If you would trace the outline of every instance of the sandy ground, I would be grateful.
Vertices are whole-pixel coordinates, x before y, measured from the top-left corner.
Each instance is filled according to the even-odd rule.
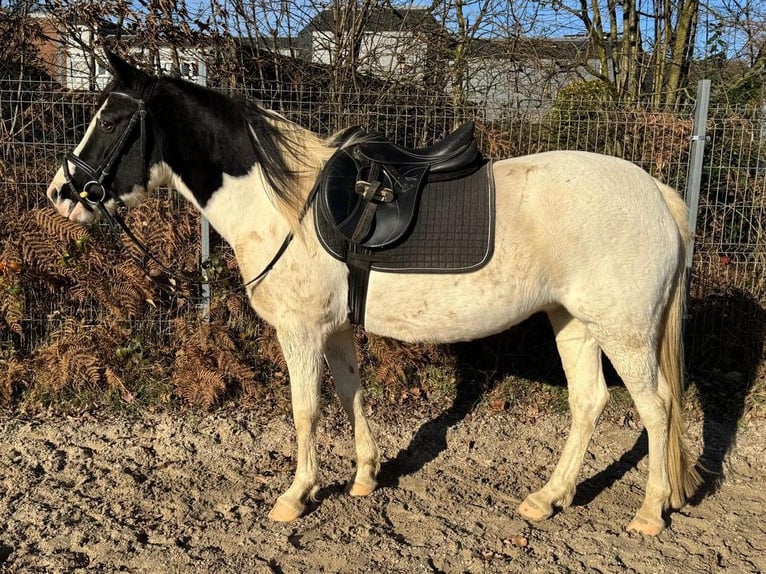
[[[554,466],[568,426],[566,415],[543,415],[532,425],[506,413],[493,413],[480,409],[459,418],[446,414],[374,424],[384,457],[380,488],[366,499],[350,498],[342,490],[353,469],[349,426],[333,405],[327,406],[318,438],[324,485],[317,504],[301,520],[287,525],[271,523],[265,517],[276,496],[288,486],[293,471],[294,439],[290,419],[231,412],[144,415],[140,418],[49,417],[0,420],[0,569],[9,572],[212,572],[217,573],[416,572],[607,572],[766,572],[766,422],[752,421],[739,427],[736,445],[723,460],[721,447],[707,445],[725,471],[720,488],[708,488],[697,502],[670,516],[670,527],[654,540],[623,530],[641,501],[646,473],[646,441],[641,429],[629,421],[602,420],[586,460],[574,505],[541,524],[527,524],[513,510],[520,499],[541,485]],[[692,422],[692,437],[698,451],[716,438],[717,426]]]

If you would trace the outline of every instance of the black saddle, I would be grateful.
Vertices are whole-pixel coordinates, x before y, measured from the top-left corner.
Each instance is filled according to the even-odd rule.
[[[483,162],[474,134],[474,123],[469,121],[442,140],[428,147],[417,149],[402,147],[388,141],[380,134],[369,134],[361,128],[350,130],[345,142],[330,159],[319,176],[317,192],[318,205],[325,217],[341,235],[353,245],[373,250],[386,248],[402,240],[411,229],[416,216],[419,196],[426,181],[443,181],[458,178],[478,169]]]

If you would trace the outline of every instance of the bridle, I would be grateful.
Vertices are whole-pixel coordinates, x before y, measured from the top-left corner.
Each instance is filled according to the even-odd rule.
[[[105,155],[99,166],[95,168],[72,152],[68,152],[63,156],[62,167],[66,183],[75,193],[77,200],[87,209],[91,212],[95,206],[103,213],[108,213],[104,206],[106,201],[111,200],[115,202],[119,211],[126,211],[125,204],[119,197],[115,196],[105,184],[117,162],[123,154],[134,129],[139,124],[142,154],[142,158],[146,157],[146,120],[147,112],[144,99],[135,97],[123,92],[111,92],[110,96],[118,96],[126,98],[136,103],[137,107],[124,130]],[[79,192],[75,188],[72,176],[69,167],[70,162],[90,178]],[[147,91],[147,99],[152,96],[156,82]]]
[[[78,202],[89,211],[97,208],[112,230],[121,229],[144,254],[161,268],[166,275],[175,279],[198,285],[210,285],[227,282],[227,279],[213,280],[200,280],[181,275],[171,270],[154,256],[140,239],[134,234],[125,221],[124,217],[127,212],[127,207],[123,201],[112,192],[107,182],[117,162],[125,152],[130,138],[134,130],[139,125],[142,159],[146,163],[147,142],[146,137],[146,118],[148,111],[145,104],[153,93],[157,83],[156,79],[146,91],[142,99],[123,92],[110,92],[110,96],[120,96],[135,102],[137,106],[126,127],[105,155],[99,166],[95,168],[72,152],[66,152],[61,163],[66,183],[73,192]],[[287,249],[293,238],[294,233],[290,232],[272,259],[259,274],[242,285],[242,289],[258,283],[268,274]],[[79,170],[85,173],[89,179],[80,191],[76,191],[69,165],[70,161]],[[105,204],[110,199],[116,206],[114,213],[110,213]],[[147,176],[145,171],[144,190],[147,186]],[[246,121],[248,133],[252,137],[249,126]]]

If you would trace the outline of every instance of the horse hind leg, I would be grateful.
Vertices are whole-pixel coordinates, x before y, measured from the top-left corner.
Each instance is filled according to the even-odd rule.
[[[564,308],[547,313],[555,332],[557,346],[568,383],[571,424],[570,432],[555,470],[543,488],[529,495],[518,507],[519,513],[526,519],[536,521],[551,517],[555,507],[568,507],[572,502],[582,461],[595,428],[596,423],[608,400],[609,395],[603,373],[600,347],[583,322],[573,318]]]
[[[627,528],[650,535],[658,535],[666,526],[662,514],[669,505],[671,494],[671,488],[668,470],[668,451],[670,408],[670,398],[666,392],[661,392],[668,387],[662,380],[663,376],[659,370],[654,351],[648,346],[644,352],[636,350],[626,350],[609,356],[631,395],[648,436],[648,447],[649,469],[644,500],[642,505]]]
[[[670,383],[659,367],[656,344],[651,336],[647,336],[643,344],[639,344],[636,338],[626,338],[622,341],[606,341],[601,345],[629,391],[648,436],[648,473],[644,501],[626,529],[649,535],[658,535],[665,527],[663,513],[670,505],[674,497],[669,470],[669,456],[677,446],[669,441],[683,441],[682,432],[674,434],[671,428],[672,409],[681,407],[674,404]]]
[[[370,430],[369,423],[365,414],[363,396],[353,339],[353,332],[350,328],[331,335],[325,346],[325,357],[333,377],[337,395],[348,416],[353,428],[356,456],[356,470],[347,490],[351,496],[365,496],[371,493],[377,485],[377,476],[380,466],[380,456],[378,448]]]

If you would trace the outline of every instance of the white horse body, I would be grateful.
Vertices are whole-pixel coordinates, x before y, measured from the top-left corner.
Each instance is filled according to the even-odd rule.
[[[686,230],[675,221],[668,205],[682,218],[685,207],[677,194],[631,163],[614,157],[575,151],[554,151],[495,162],[493,170],[496,178],[496,247],[490,263],[476,272],[460,274],[411,274],[371,272],[365,326],[368,332],[409,342],[446,342],[469,341],[501,332],[536,312],[562,306],[579,319],[594,326],[604,323],[606,315],[613,315],[616,324],[628,330],[648,331],[647,323],[657,323],[656,313],[663,311],[673,285],[679,258],[685,253]],[[347,321],[347,268],[324,251],[315,235],[310,212],[305,218],[299,242],[291,246],[266,279],[253,292],[253,302],[260,315],[279,329],[296,320],[305,326],[312,309],[317,310],[314,320],[331,331]],[[230,179],[203,212],[236,252],[244,281],[256,275],[267,263],[291,228],[265,194],[254,194],[252,181],[262,180],[256,172],[244,180]],[[294,284],[311,286],[292,312],[296,293],[284,286]],[[620,280],[624,277],[636,278],[630,285]],[[176,188],[183,190],[183,182],[173,181]]]
[[[450,342],[471,340],[501,332],[538,311],[545,311],[551,320],[568,383],[573,426],[550,481],[518,507],[524,517],[539,521],[571,503],[581,462],[597,420],[609,397],[600,360],[605,351],[634,399],[649,436],[649,478],[644,502],[629,527],[653,535],[664,528],[663,510],[681,505],[699,481],[689,462],[680,410],[683,368],[680,326],[685,284],[685,256],[688,237],[685,206],[677,193],[631,163],[615,158],[582,152],[558,151],[504,160],[493,164],[496,193],[494,257],[480,270],[462,274],[408,274],[371,272],[364,325],[370,332],[407,341]],[[348,268],[322,249],[314,229],[311,211],[304,217],[276,197],[259,163],[239,178],[223,174],[222,184],[201,207],[184,180],[161,160],[150,167],[147,188],[170,184],[195,204],[234,249],[244,281],[257,276],[269,263],[290,232],[296,237],[265,278],[247,287],[255,312],[275,327],[289,368],[298,447],[296,476],[290,488],[278,499],[269,516],[277,520],[292,520],[301,515],[320,483],[314,443],[323,363],[329,364],[340,399],[354,426],[357,468],[349,489],[352,495],[367,495],[374,489],[381,459],[366,418],[348,313]],[[270,116],[268,120],[291,133],[305,155],[295,167],[301,197],[306,200],[321,166],[335,150],[320,139],[284,120]],[[47,192],[61,215],[84,222],[94,215],[64,192],[65,178],[60,168]],[[120,81],[130,89],[136,71],[112,57],[112,64],[122,68]],[[135,184],[124,196],[138,197]]]
[[[609,396],[601,369],[601,350],[606,351],[631,391],[647,424],[668,428],[668,414],[656,404],[658,392],[668,397],[672,394],[657,364],[656,350],[663,340],[663,322],[674,290],[681,289],[686,242],[686,208],[676,192],[631,163],[613,157],[574,151],[557,151],[504,160],[494,164],[497,226],[493,259],[482,269],[466,274],[406,274],[371,272],[365,326],[369,332],[406,341],[451,342],[472,340],[503,331],[538,311],[546,311],[552,321],[569,384],[574,425],[557,470],[544,490],[529,497],[519,510],[530,519],[549,517],[555,506],[567,506],[573,498],[577,472],[597,419]],[[351,493],[365,494],[373,488],[380,459],[361,406],[358,373],[348,330],[347,268],[324,251],[315,235],[310,212],[304,220],[301,236],[262,283],[251,290],[251,302],[258,313],[276,327],[292,373],[294,410],[299,438],[298,471],[292,492],[285,493],[271,514],[272,518],[292,520],[303,511],[305,499],[312,493],[317,481],[312,454],[301,455],[301,434],[313,435],[320,371],[319,352],[324,353],[356,429],[358,468]],[[290,227],[271,203],[257,200],[237,184],[243,204],[232,206],[230,189],[225,191],[227,214],[267,213],[237,227],[239,234],[227,238],[237,252],[245,281],[263,268]],[[662,485],[630,526],[651,534],[665,526],[660,515],[668,504],[671,490],[663,463],[657,461],[654,472]],[[654,450],[666,448],[659,430],[650,437]],[[310,477],[300,485],[303,468]],[[217,198],[208,211],[215,211]]]

